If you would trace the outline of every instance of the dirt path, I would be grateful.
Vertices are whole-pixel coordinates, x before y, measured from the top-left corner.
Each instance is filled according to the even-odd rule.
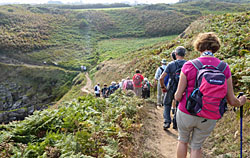
[[[152,136],[148,139],[147,138],[146,144],[150,150],[152,149],[156,151],[156,153],[160,153],[160,156],[158,157],[165,158],[176,158],[177,145],[178,139],[177,141],[178,135],[178,131],[173,129],[171,123],[171,126],[168,131],[163,130],[163,111],[164,107],[159,107],[151,109],[149,114],[151,119],[150,118],[150,123],[147,125],[146,126],[150,132]],[[189,158],[189,153],[188,156]]]
[[[90,78],[89,77],[88,73],[86,73],[85,78],[86,76],[87,81],[85,86],[82,88],[81,89],[82,92],[85,93],[93,93],[94,92],[93,89],[92,82]]]

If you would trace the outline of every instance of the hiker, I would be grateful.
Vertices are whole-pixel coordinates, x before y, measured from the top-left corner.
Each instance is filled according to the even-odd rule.
[[[102,95],[103,98],[107,98],[107,93],[108,87],[107,89],[107,84],[104,84],[104,89],[103,87],[101,91]]]
[[[172,115],[174,115],[173,120],[173,124],[176,124],[176,113],[177,109],[176,105],[179,105],[177,104],[176,104],[176,100],[173,100],[172,103]],[[176,60],[175,50],[174,51],[173,50],[171,54],[172,60]],[[165,82],[165,78],[164,80],[165,86],[167,87],[166,83]],[[169,77],[169,73],[167,76]]]
[[[142,98],[146,99],[149,98],[150,98],[150,87],[152,87],[152,85],[148,80],[147,78],[144,78],[144,80],[142,84]]]
[[[83,66],[83,71],[86,72],[87,71],[87,67],[85,66]]]
[[[122,79],[121,83],[120,81],[119,84],[119,88],[122,89],[123,89],[123,84],[124,86],[125,79]]]
[[[140,74],[140,70],[136,69],[135,73],[137,73],[133,76],[134,90],[134,91],[137,97],[141,97],[142,95],[142,82],[144,79],[144,77]]]
[[[166,59],[162,59],[161,64],[162,64],[161,66],[157,68],[155,75],[154,86],[156,87],[157,85],[157,106],[163,106],[163,104],[164,92],[163,94],[161,88],[160,84],[160,80],[159,82],[161,74],[163,73],[166,67],[167,62]]]
[[[230,105],[235,106],[241,106],[246,103],[246,98],[247,97],[243,96],[238,99],[235,97],[233,89],[232,78],[229,66],[225,63],[220,61],[218,58],[214,57],[214,53],[218,51],[220,47],[220,42],[218,37],[212,32],[208,33],[200,33],[196,39],[193,45],[194,45],[195,50],[199,51],[201,56],[192,61],[188,61],[182,68],[178,88],[175,94],[175,99],[180,102],[177,112],[178,137],[177,154],[177,158],[186,158],[187,154],[188,147],[188,143],[190,139],[190,136],[192,136],[190,143],[191,147],[190,158],[202,158],[202,152],[201,148],[204,141],[210,134],[214,128],[216,124],[216,119],[208,119],[203,116],[199,117],[191,115],[188,111],[186,107],[187,97],[189,101],[190,93],[194,94],[193,92],[195,85],[196,79],[196,75],[200,66],[199,65],[196,69],[195,64],[199,63],[210,66],[210,70],[216,71],[214,67],[218,68],[217,72],[219,71],[225,81],[220,83],[222,77],[215,81],[209,79],[209,82],[206,83],[214,86],[203,90],[207,93],[211,93],[212,88],[219,91],[212,91],[212,93],[215,93],[216,97],[212,97],[208,98],[205,94],[202,98],[202,101],[205,99],[216,99],[223,94],[227,100]],[[217,116],[214,114],[220,115],[219,109],[214,106],[215,102],[212,107],[210,102],[202,102],[203,105],[210,104],[213,110],[218,109],[216,113],[212,111],[212,116],[210,111],[203,111],[203,114],[211,114],[205,117]],[[217,107],[224,102],[218,101]],[[198,86],[199,92],[204,89]],[[206,82],[205,76],[201,82]],[[206,77],[213,77],[210,75]],[[201,70],[207,69],[206,67]],[[222,69],[223,71],[219,70]]]
[[[94,89],[96,97],[100,97],[100,84],[98,83],[99,84],[95,85]]]
[[[84,66],[82,65],[80,66],[81,72],[84,72]]]
[[[164,98],[163,102],[164,106],[164,110],[163,114],[164,118],[164,122],[163,129],[166,130],[169,128],[170,128],[171,121],[171,117],[170,113],[173,99],[174,99],[174,95],[176,91],[179,79],[178,78],[180,74],[181,69],[186,60],[184,60],[184,57],[186,53],[186,49],[182,46],[178,46],[175,50],[176,60],[170,62],[167,66],[165,70],[162,74],[160,78],[160,82],[161,88],[163,92],[167,92]],[[168,84],[167,87],[164,85],[164,78],[169,74],[170,79]],[[173,129],[177,129],[176,121],[174,119],[173,124]]]
[[[112,81],[110,86],[108,88],[107,93],[106,91],[107,96],[108,96],[114,93],[117,88],[116,83],[117,82]]]
[[[129,79],[131,78],[128,76],[124,82],[123,86],[123,90],[134,90],[133,81]]]
[[[81,65],[80,67],[81,71],[81,72],[85,72],[86,70],[86,66]]]

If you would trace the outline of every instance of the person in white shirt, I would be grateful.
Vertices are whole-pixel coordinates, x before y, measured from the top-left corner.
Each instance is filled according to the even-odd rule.
[[[98,83],[94,88],[94,89],[96,96],[96,97],[100,97],[100,84]]]
[[[163,106],[163,102],[164,94],[162,92],[160,82],[159,80],[161,75],[164,71],[166,67],[167,63],[167,60],[166,59],[162,59],[161,64],[162,64],[161,66],[157,68],[155,75],[155,80],[154,84],[155,88],[157,85],[157,106]]]

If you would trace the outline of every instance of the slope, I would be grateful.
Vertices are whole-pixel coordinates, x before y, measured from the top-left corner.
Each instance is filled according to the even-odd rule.
[[[163,44],[155,45],[155,46],[128,53],[126,57],[122,57],[119,59],[112,60],[103,63],[101,69],[96,74],[96,78],[118,81],[127,76],[132,77],[135,69],[140,69],[145,77],[149,78],[152,82],[156,68],[159,66],[161,58],[166,58],[170,61],[170,55],[176,46],[182,45],[188,49],[187,59],[192,59],[198,57],[199,53],[194,51],[192,43],[199,32],[207,32],[212,31],[217,33],[221,40],[222,46],[219,52],[214,55],[227,62],[231,68],[234,84],[235,92],[240,91],[244,91],[248,98],[250,94],[249,83],[249,72],[250,50],[249,30],[250,22],[249,24],[250,13],[247,12],[239,14],[234,14],[212,15],[201,18],[194,22],[177,38],[169,42],[167,41]],[[216,129],[206,142],[204,148],[206,157],[214,157],[218,155],[236,157],[239,153],[239,112],[233,112],[231,107],[230,107],[224,118],[218,122]],[[250,113],[249,109],[250,105],[248,101],[244,108],[244,126],[243,135],[244,139],[243,146],[245,157],[249,157],[249,134],[250,128],[247,124],[250,118]],[[146,129],[150,129],[150,125],[144,128]],[[156,120],[152,120],[153,124],[157,121]],[[152,137],[152,141],[156,140]],[[146,142],[141,142],[140,145]],[[112,76],[108,75],[112,73]],[[152,131],[146,131],[150,133]]]

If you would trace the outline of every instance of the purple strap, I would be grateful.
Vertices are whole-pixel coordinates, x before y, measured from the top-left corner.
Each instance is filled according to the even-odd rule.
[[[195,60],[191,60],[191,63],[194,65],[197,70],[199,70],[204,67],[204,66],[199,59],[193,59]],[[222,74],[225,70],[227,66],[228,65],[224,62],[222,60],[216,68],[222,72]]]
[[[221,61],[217,67],[218,69],[219,70],[223,73],[225,70],[227,66],[227,64],[225,62]]]
[[[193,59],[195,60],[191,60],[191,62],[195,67],[198,71],[199,70],[203,67],[203,65],[200,61],[199,59]]]

